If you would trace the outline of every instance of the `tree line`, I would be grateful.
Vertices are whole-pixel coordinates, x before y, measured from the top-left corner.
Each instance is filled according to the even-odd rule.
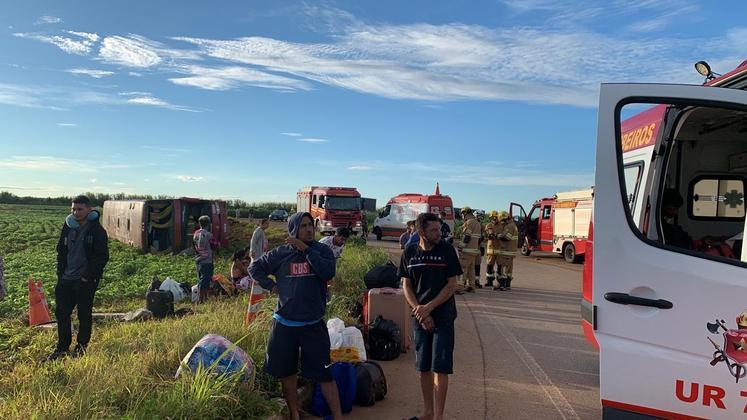
[[[231,200],[226,200],[229,216],[235,216],[237,208],[240,212],[241,217],[266,218],[274,209],[284,209],[290,213],[295,212],[296,207],[295,203],[276,202],[258,203],[249,203],[244,200],[236,199]],[[19,196],[6,191],[0,191],[0,204],[37,205],[52,205],[69,206],[74,196],[43,197]],[[114,193],[116,194],[104,193],[88,192],[83,194],[88,196],[94,207],[103,207],[104,202],[109,200],[154,199],[173,199],[177,197],[169,195],[155,195]]]

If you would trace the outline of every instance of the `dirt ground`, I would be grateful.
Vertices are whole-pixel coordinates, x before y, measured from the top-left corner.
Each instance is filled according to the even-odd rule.
[[[458,313],[456,324],[455,372],[450,378],[446,413],[448,419],[535,419],[539,418],[594,419],[601,417],[598,375],[598,353],[585,341],[580,324],[581,266],[568,264],[553,255],[536,256],[516,258],[513,290],[503,292],[484,289],[457,297]],[[422,401],[418,376],[414,369],[414,354],[412,350],[393,361],[382,362],[388,382],[388,393],[385,399],[370,407],[356,407],[344,418],[377,420],[409,418],[422,412]],[[368,245],[385,247],[395,262],[399,262],[398,243],[370,240]],[[484,263],[481,281],[485,281]]]

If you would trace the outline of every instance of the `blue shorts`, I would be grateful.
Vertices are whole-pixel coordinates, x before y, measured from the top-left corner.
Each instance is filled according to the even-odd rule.
[[[198,280],[199,286],[201,290],[208,290],[211,284],[214,271],[214,267],[213,263],[197,263],[197,268]]]
[[[299,356],[300,351],[301,376],[316,382],[328,382],[333,380],[330,368],[330,340],[326,325],[323,320],[315,324],[297,327],[289,327],[273,319],[271,325],[265,360],[265,371],[276,378],[284,378],[298,374]]]
[[[413,327],[415,350],[415,360],[416,370],[423,372],[431,372],[445,374],[453,374],[453,354],[455,339],[454,321],[438,322],[433,332],[429,332],[422,328],[419,322],[413,318]]]

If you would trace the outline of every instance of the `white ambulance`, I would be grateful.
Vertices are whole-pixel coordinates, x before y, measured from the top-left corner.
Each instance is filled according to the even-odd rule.
[[[747,251],[741,246],[745,228],[745,183],[747,179],[747,91],[747,61],[725,76],[714,77],[704,62],[695,65],[708,78],[704,86],[653,84],[604,84],[600,90],[594,208],[583,279],[582,322],[587,338],[600,349],[600,397],[605,418],[739,418],[747,415]]]

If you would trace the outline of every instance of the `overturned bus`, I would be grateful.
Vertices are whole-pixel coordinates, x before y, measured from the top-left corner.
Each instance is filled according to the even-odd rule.
[[[224,201],[205,200],[193,198],[178,198],[176,199],[129,200],[111,200],[104,203],[102,224],[110,237],[128,245],[138,248],[145,252],[178,252],[192,247],[192,234],[198,227],[198,218],[207,214],[211,219],[211,230],[218,245],[225,248],[228,244],[227,206]]]

